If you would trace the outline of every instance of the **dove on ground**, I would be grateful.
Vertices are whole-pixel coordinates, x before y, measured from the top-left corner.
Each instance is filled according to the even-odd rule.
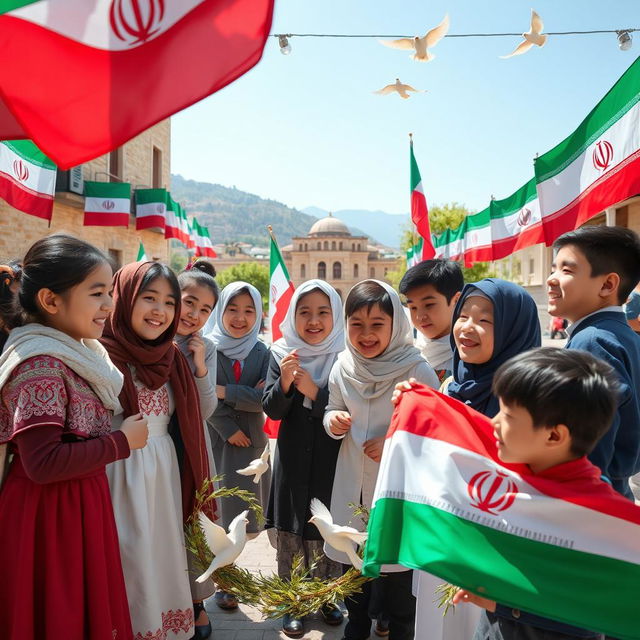
[[[411,85],[404,84],[396,77],[396,83],[387,85],[381,89],[374,92],[375,94],[382,95],[387,95],[391,93],[396,92],[404,99],[410,98],[409,92],[425,92],[422,90],[418,90],[410,86]]]
[[[232,564],[242,552],[247,540],[246,530],[248,511],[247,509],[235,517],[229,526],[228,533],[220,526],[215,524],[203,513],[199,512],[199,520],[202,527],[207,545],[215,557],[206,571],[195,580],[200,584],[205,581],[219,568]]]
[[[310,505],[312,516],[309,522],[315,524],[324,540],[332,547],[337,550],[346,553],[353,566],[359,571],[362,569],[362,559],[356,554],[356,546],[364,544],[367,538],[367,533],[358,531],[354,528],[346,526],[335,525],[331,514],[325,505],[318,498],[312,498]]]
[[[543,35],[542,32],[544,28],[543,22],[539,15],[532,9],[531,12],[531,24],[530,31],[522,34],[524,39],[513,52],[505,56],[499,56],[504,59],[509,58],[513,56],[520,55],[526,52],[534,45],[541,47],[544,45],[547,40],[547,35]]]
[[[259,458],[252,460],[248,466],[242,469],[236,470],[238,474],[246,476],[254,475],[253,482],[258,485],[261,477],[269,468],[268,461],[270,453],[270,446],[268,442],[265,449]]]
[[[404,38],[393,40],[381,40],[380,43],[389,47],[407,50],[413,50],[416,52],[410,56],[413,60],[427,62],[434,59],[435,55],[429,52],[429,49],[435,46],[448,32],[450,24],[448,15],[447,13],[441,23],[436,27],[427,32],[424,37]]]

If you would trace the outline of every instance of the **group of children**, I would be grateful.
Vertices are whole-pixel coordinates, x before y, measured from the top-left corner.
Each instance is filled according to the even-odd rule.
[[[319,557],[312,574],[323,579],[339,575],[351,567],[348,556],[324,543],[309,517],[313,497],[328,505],[335,523],[365,528],[353,505],[371,506],[385,436],[398,395],[417,382],[436,388],[494,419],[499,454],[505,461],[528,463],[534,472],[576,459],[583,460],[586,452],[616,490],[632,499],[629,479],[640,470],[640,337],[628,327],[621,306],[640,279],[640,239],[623,228],[586,227],[558,238],[553,272],[548,280],[549,312],[570,320],[568,348],[581,353],[539,350],[541,339],[537,305],[519,285],[492,278],[465,285],[458,264],[444,260],[426,260],[408,271],[400,284],[411,322],[396,290],[381,281],[365,280],[352,287],[343,304],[337,292],[323,280],[310,280],[297,287],[281,327],[282,337],[269,348],[258,339],[263,307],[259,292],[247,282],[233,282],[219,293],[212,266],[200,260],[176,277],[167,266],[151,262],[131,263],[113,275],[108,259],[93,246],[68,236],[54,235],[34,243],[16,273],[0,282],[2,326],[8,336],[0,361],[0,470],[5,477],[0,492],[0,550],[4,575],[0,585],[0,629],[6,638],[71,638],[156,640],[210,637],[211,627],[202,602],[214,593],[214,583],[197,584],[198,567],[185,548],[183,525],[192,512],[197,489],[215,472],[224,474],[223,484],[253,491],[266,510],[266,527],[277,552],[278,574],[288,578],[296,553],[308,563]],[[397,640],[413,638],[459,640],[600,638],[599,634],[510,609],[462,590],[455,601],[474,603],[445,618],[433,603],[438,577],[397,568],[346,599],[345,640],[365,640],[371,632]],[[270,442],[263,429],[264,414],[280,422],[272,468],[258,480],[235,473],[262,454]],[[246,506],[233,496],[209,505],[209,516],[225,528]],[[304,620],[285,615],[282,631],[293,638],[304,636]],[[549,378],[557,393],[522,393],[528,383]],[[214,602],[224,610],[238,607],[234,595],[217,590]],[[320,611],[327,624],[342,624],[342,610],[328,605]],[[608,401],[617,405],[610,429],[608,413],[596,410]],[[261,532],[253,515],[246,528],[250,536]],[[577,401],[581,406],[579,422],[571,417]]]

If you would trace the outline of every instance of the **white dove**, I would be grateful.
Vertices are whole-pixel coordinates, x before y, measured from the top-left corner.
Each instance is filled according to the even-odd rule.
[[[513,52],[505,56],[499,56],[504,59],[509,58],[513,56],[520,55],[528,51],[534,44],[540,47],[544,45],[547,40],[547,36],[541,33],[544,27],[542,20],[536,12],[532,9],[531,12],[531,27],[529,32],[523,34],[524,39],[516,48]]]
[[[363,545],[367,538],[367,533],[358,531],[352,527],[335,525],[331,514],[325,505],[319,499],[315,498],[311,501],[310,506],[312,517],[309,522],[315,524],[324,540],[332,547],[337,550],[346,553],[354,567],[360,571],[362,567],[362,559],[356,554],[356,545]]]
[[[228,535],[221,526],[215,524],[203,513],[199,512],[199,518],[208,547],[215,556],[212,562],[206,571],[195,580],[199,583],[206,581],[218,568],[232,564],[243,551],[247,539],[246,530],[248,510],[245,510],[233,519],[228,529]]]
[[[387,85],[381,89],[374,92],[375,94],[382,95],[387,95],[393,92],[397,92],[404,100],[410,97],[409,92],[425,92],[422,90],[418,90],[410,86],[411,85],[404,84],[396,77],[396,83]]]
[[[259,458],[252,460],[248,466],[242,469],[236,471],[238,474],[246,476],[254,475],[253,483],[258,484],[262,475],[266,472],[269,467],[268,462],[270,451],[270,446],[268,442],[265,449]]]
[[[393,40],[381,40],[380,43],[389,47],[407,50],[413,50],[416,52],[410,56],[413,60],[427,62],[434,59],[435,55],[429,52],[428,49],[433,47],[447,34],[450,25],[448,13],[446,14],[442,22],[436,27],[427,32],[424,37],[404,38]]]

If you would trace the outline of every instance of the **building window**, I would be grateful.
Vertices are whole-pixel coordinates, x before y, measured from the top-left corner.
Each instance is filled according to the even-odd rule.
[[[339,250],[343,250],[343,243],[341,240],[339,243]]]
[[[370,278],[375,278],[375,269],[376,268],[372,267],[370,269]]]
[[[352,251],[355,251],[355,243],[352,243]]]
[[[323,247],[325,251],[329,249],[329,245],[328,241],[324,241],[324,245]]]
[[[535,270],[535,262],[533,258],[530,258],[529,261],[529,274],[532,275],[534,274]]]
[[[331,248],[334,252],[336,249],[336,242],[334,241],[333,240],[331,244]]]
[[[108,164],[109,182],[122,182],[123,176],[123,147],[118,147],[109,153],[108,160]]]
[[[317,244],[317,250],[321,250],[321,242],[318,241]]]
[[[325,262],[322,261],[318,263],[317,273],[317,277],[320,279],[326,279],[326,266]]]
[[[359,242],[357,245],[357,251],[360,251],[361,250],[361,246]]]
[[[358,264],[354,264],[353,269],[353,276],[354,278],[358,278],[359,276],[359,268]]]
[[[305,252],[308,251],[308,244],[306,243],[304,243],[304,250]]]
[[[153,148],[152,167],[152,188],[162,188],[163,184],[162,177],[162,152],[159,148],[154,146]]]
[[[305,277],[306,279],[306,268],[305,264],[301,264],[300,269],[300,277],[304,279]]]
[[[123,265],[122,258],[122,250],[112,249],[108,249],[108,255],[110,259],[114,264],[115,268],[119,269]]]
[[[341,279],[341,263],[339,262],[334,262],[333,265],[333,278],[334,280]]]

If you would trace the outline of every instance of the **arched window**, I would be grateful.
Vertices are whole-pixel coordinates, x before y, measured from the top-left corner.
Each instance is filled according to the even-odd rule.
[[[324,241],[324,247],[323,245],[324,250],[328,250],[329,249],[329,245],[328,241]]]
[[[352,243],[352,251],[355,251],[355,243]]]
[[[334,252],[336,249],[336,242],[334,241],[333,240],[331,244],[331,248]]]
[[[370,278],[375,278],[375,269],[376,268],[372,267],[370,269]]]
[[[317,272],[317,277],[320,279],[326,279],[326,266],[325,262],[322,261],[318,263]]]
[[[339,243],[339,250],[343,250],[343,243],[341,240]]]
[[[357,245],[357,251],[360,251],[361,250],[361,246],[359,242]]]
[[[301,264],[300,267],[300,277],[304,279],[305,277],[306,279],[306,268],[305,264]]]
[[[321,243],[319,240],[317,243],[317,250],[321,250]]]
[[[353,269],[353,276],[354,278],[358,278],[359,276],[359,266],[358,264],[354,264]]]
[[[334,262],[333,265],[333,278],[334,280],[341,279],[341,263],[339,262]]]
[[[306,243],[304,243],[304,250],[305,252],[308,251],[308,244]]]

